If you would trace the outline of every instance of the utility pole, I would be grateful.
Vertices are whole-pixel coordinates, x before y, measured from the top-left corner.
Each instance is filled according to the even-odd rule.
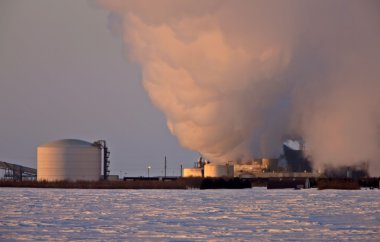
[[[180,169],[180,177],[184,176],[183,175],[182,173],[183,171],[183,165],[181,163],[180,167],[181,171]]]
[[[164,177],[166,178],[167,164],[167,159],[165,155],[165,163],[164,168],[165,166],[164,173]]]

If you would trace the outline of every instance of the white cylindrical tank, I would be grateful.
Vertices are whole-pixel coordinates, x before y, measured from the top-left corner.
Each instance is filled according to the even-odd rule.
[[[202,169],[200,168],[184,168],[183,171],[183,177],[187,177],[185,178],[192,177],[202,177]]]
[[[225,164],[224,165],[220,164],[205,164],[204,169],[204,177],[233,177],[234,175],[234,167],[233,165]]]
[[[73,139],[65,139],[48,143],[38,146],[37,151],[37,180],[41,181],[44,180],[50,181],[65,180],[78,181],[76,180],[96,181],[100,179],[101,171],[101,149],[92,143],[85,141]]]

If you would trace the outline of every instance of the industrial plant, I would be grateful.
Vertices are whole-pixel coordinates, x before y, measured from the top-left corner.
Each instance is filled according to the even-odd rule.
[[[167,162],[166,155],[164,161],[165,177],[155,177],[149,176],[150,165],[148,169],[148,177],[119,177],[115,175],[110,175],[110,152],[105,140],[100,140],[93,142],[75,139],[63,139],[42,144],[37,147],[37,169],[22,166],[5,162],[0,162],[0,169],[4,170],[3,180],[49,182],[53,183],[60,182],[86,182],[88,188],[93,186],[87,182],[113,181],[118,180],[123,183],[120,187],[180,187],[184,188],[188,187],[231,188],[247,188],[249,184],[265,182],[269,188],[301,187],[307,188],[318,179],[338,178],[342,179],[352,178],[357,179],[368,178],[368,163],[364,162],[355,166],[335,167],[326,167],[323,172],[316,172],[312,170],[311,162],[305,155],[304,146],[300,145],[298,149],[291,145],[283,144],[283,154],[276,158],[258,158],[246,161],[238,160],[231,160],[223,164],[210,162],[202,157],[190,168],[181,168],[181,176],[166,177]],[[154,182],[167,181],[178,182],[173,185],[169,183],[156,183]],[[366,181],[362,184],[373,185],[373,181]],[[134,181],[134,185],[127,185]],[[139,185],[136,181],[143,182]]]
[[[301,171],[297,170],[293,170],[284,160],[273,158],[265,158],[255,159],[243,162],[244,161],[229,161],[224,164],[214,164],[208,161],[203,161],[202,156],[196,163],[194,167],[190,168],[184,168],[183,173],[183,177],[227,177],[250,178],[259,178],[282,177],[319,177],[321,174],[314,172],[311,170],[305,170]]]
[[[224,164],[213,164],[209,161],[205,161],[202,157],[195,164],[193,168],[185,168],[183,173],[185,177],[227,177],[250,178],[260,178],[283,177],[318,177],[321,175],[312,171],[311,164],[304,154],[303,146],[301,145],[299,149],[295,149],[284,143],[283,148],[284,154],[277,158],[259,158],[246,161],[229,161]]]
[[[320,177],[343,178],[359,178],[368,177],[368,162],[363,162],[357,165],[341,167],[325,167],[323,171],[317,172],[312,169],[311,161],[305,156],[304,145],[300,142],[298,148],[292,147],[285,142],[283,145],[283,154],[276,158],[259,158],[246,161],[229,161],[223,164],[215,164],[200,157],[199,159],[192,168],[184,168],[183,173],[183,177],[200,177],[204,178],[211,177],[226,177],[249,178],[316,178]]]
[[[63,139],[39,145],[37,148],[37,169],[6,162],[0,162],[0,167],[3,171],[3,179],[19,181],[25,180],[50,181],[93,181],[106,180],[109,178],[110,152],[105,140],[99,140],[94,142],[90,142],[76,139]]]

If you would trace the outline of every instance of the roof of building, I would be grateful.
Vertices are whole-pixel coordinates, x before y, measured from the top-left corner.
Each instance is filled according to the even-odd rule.
[[[87,141],[76,139],[63,139],[55,141],[54,141],[47,143],[39,145],[39,147],[50,147],[61,146],[59,147],[66,146],[73,146],[77,147],[79,146],[86,147],[93,146],[93,143],[91,143]]]
[[[289,140],[291,139],[287,140],[282,144],[293,150],[301,150],[301,145],[299,141],[295,140]]]

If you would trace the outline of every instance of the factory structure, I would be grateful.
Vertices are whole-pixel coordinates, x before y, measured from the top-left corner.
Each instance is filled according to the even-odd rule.
[[[104,140],[100,140],[92,143],[86,141],[74,139],[64,139],[43,144],[38,146],[37,151],[37,181],[56,181],[65,180],[76,181],[80,180],[87,181],[98,181],[102,179],[107,180],[109,173],[109,157],[110,153]],[[101,175],[102,170],[103,170],[103,174]]]
[[[183,177],[228,177],[251,178],[279,178],[283,177],[304,178],[330,177],[353,178],[368,177],[368,164],[366,161],[355,166],[349,166],[336,168],[332,167],[325,167],[324,172],[316,172],[312,170],[312,166],[310,160],[305,156],[304,145],[300,142],[285,142],[283,145],[283,154],[278,158],[261,158],[245,161],[229,161],[224,164],[213,164],[209,161],[205,161],[202,157],[196,162],[193,168],[185,168],[183,171]],[[295,147],[294,143],[298,143]]]
[[[183,177],[234,177],[234,167],[233,165],[228,163],[223,165],[217,164],[213,164],[204,159],[201,156],[198,161],[195,163],[193,168],[184,168],[183,171]]]
[[[230,161],[224,164],[214,164],[208,161],[204,161],[202,157],[198,160],[193,168],[183,168],[183,177],[200,177],[198,178],[205,177],[203,178],[212,177],[227,177],[250,178],[260,178],[283,177],[317,177],[321,175],[310,170],[305,170],[301,171],[297,170],[293,170],[284,162],[283,158],[277,159],[262,158],[258,159],[251,160],[243,162],[241,161]]]
[[[4,179],[23,180],[54,181],[85,181],[118,180],[118,176],[109,174],[110,158],[110,152],[105,140],[100,140],[91,142],[75,139],[63,139],[39,145],[37,148],[37,169],[30,168],[14,164],[4,162],[0,162],[0,169],[4,170]],[[316,178],[321,177],[334,178],[355,178],[368,177],[368,162],[364,162],[355,166],[335,167],[325,167],[324,171],[320,172],[313,171],[310,160],[305,156],[304,147],[301,143],[298,147],[285,142],[283,145],[283,154],[277,158],[260,158],[243,161],[229,161],[223,164],[210,162],[200,157],[198,161],[194,163],[194,167],[190,168],[181,168],[181,177],[188,178],[215,178],[219,177],[232,178],[262,178],[266,179],[271,178]],[[166,156],[165,159],[165,177],[149,177],[149,173],[150,165],[148,168],[148,179],[177,179],[180,177],[166,177]],[[147,179],[142,177],[131,177],[131,179]]]
[[[318,177],[320,174],[312,172],[311,163],[304,155],[303,144],[296,148],[284,142],[283,147],[283,152],[285,153],[278,158],[259,158],[246,161],[229,161],[224,164],[213,164],[208,161],[204,161],[202,157],[195,164],[193,168],[185,168],[183,172],[184,177],[228,177],[251,178],[289,177]]]

